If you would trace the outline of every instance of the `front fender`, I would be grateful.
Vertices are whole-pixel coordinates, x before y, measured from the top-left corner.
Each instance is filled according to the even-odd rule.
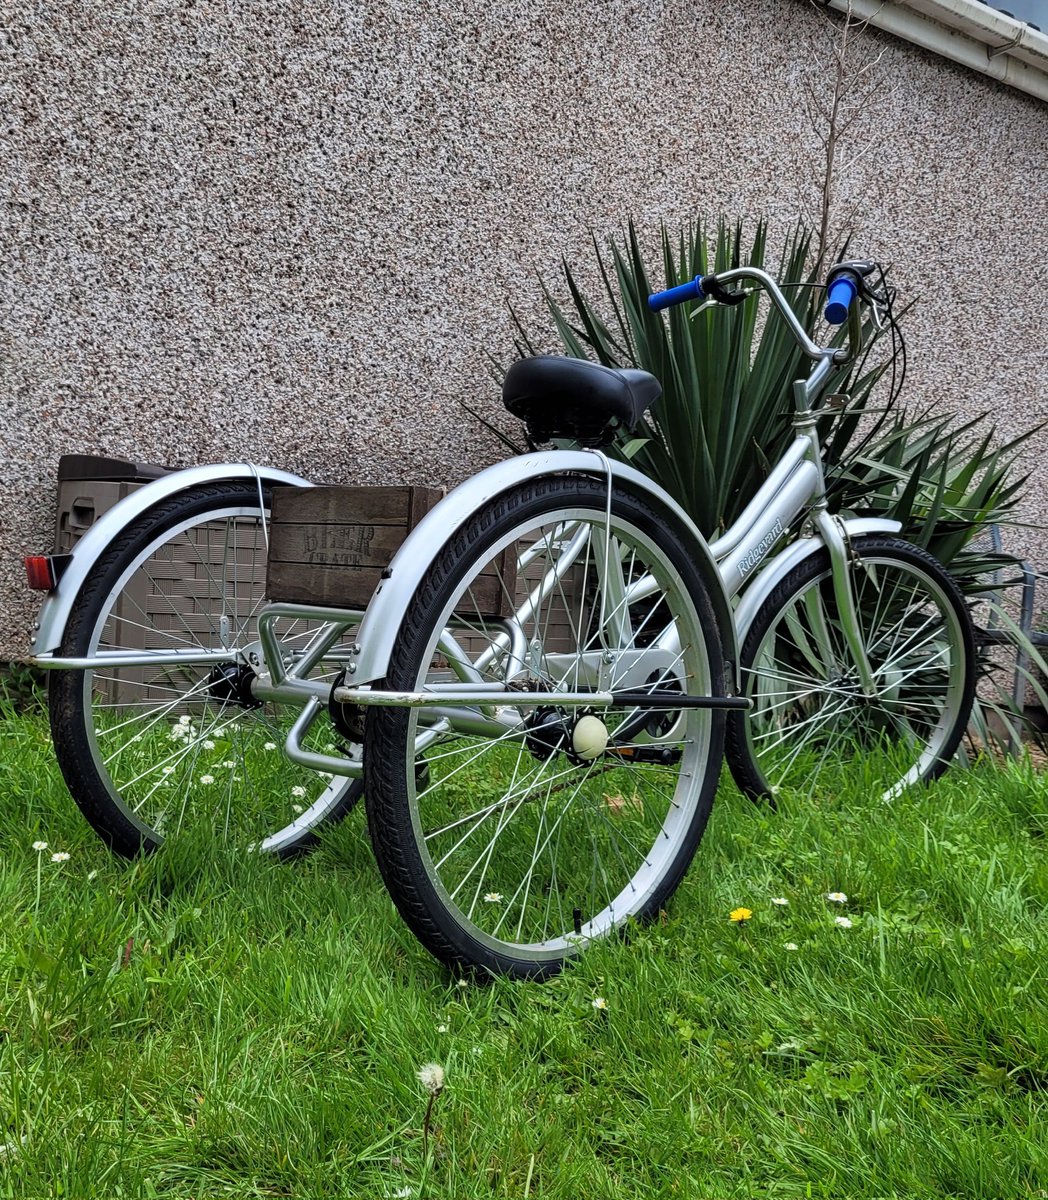
[[[284,484],[302,487],[312,485],[309,481],[288,472],[250,464],[217,464],[190,468],[163,476],[132,492],[101,516],[87,531],[73,549],[72,558],[55,589],[48,593],[40,613],[33,648],[34,658],[53,653],[60,643],[73,604],[88,574],[106,547],[127,525],[158,503],[180,492],[204,483],[244,479],[257,480],[264,484]]]
[[[801,562],[824,547],[823,539],[816,537],[806,537],[794,542],[768,562],[757,574],[750,586],[745,590],[735,611],[734,622],[739,645],[743,643],[750,626],[760,608],[784,577]],[[902,528],[901,522],[884,518],[856,518],[842,522],[848,538],[871,533],[898,534]]]
[[[458,486],[424,517],[400,547],[369,605],[358,634],[359,651],[353,685],[366,684],[385,677],[393,644],[409,605],[421,581],[445,543],[483,504],[524,482],[564,474],[583,474],[605,480],[607,458],[588,451],[556,450],[526,454],[492,465]],[[737,653],[731,611],[706,541],[681,507],[653,481],[628,464],[610,462],[614,485],[670,511],[692,536],[693,544],[689,547],[708,590],[721,635],[723,651],[733,685],[736,681]]]

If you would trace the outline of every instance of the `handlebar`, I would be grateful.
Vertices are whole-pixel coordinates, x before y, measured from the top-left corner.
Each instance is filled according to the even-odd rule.
[[[656,312],[690,300],[702,299],[705,295],[702,285],[703,279],[697,275],[693,280],[666,290],[654,293],[648,297],[648,305],[652,312]]]
[[[761,286],[787,323],[804,352],[811,358],[822,359],[832,356],[833,362],[849,361],[861,348],[861,322],[857,307],[853,308],[855,298],[868,295],[863,283],[864,276],[874,269],[874,264],[856,261],[837,265],[829,274],[825,314],[828,323],[838,325],[853,317],[849,324],[849,344],[847,348],[823,348],[813,342],[776,282],[765,271],[750,267],[734,268],[714,275],[700,276],[686,283],[649,295],[648,307],[655,312],[692,300],[710,297],[722,302],[734,298],[723,295],[725,286],[736,281],[750,280]]]
[[[854,278],[849,275],[840,275],[829,284],[827,291],[827,301],[825,306],[824,315],[827,322],[834,325],[843,324],[847,319],[849,310],[852,303],[858,294],[859,290]]]

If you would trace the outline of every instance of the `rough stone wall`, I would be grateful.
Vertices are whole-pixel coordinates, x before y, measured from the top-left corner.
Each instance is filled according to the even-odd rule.
[[[507,357],[513,340],[506,299],[535,319],[542,309],[536,275],[554,279],[561,256],[587,263],[589,231],[614,232],[631,213],[646,231],[696,215],[768,215],[776,229],[817,211],[820,141],[802,102],[808,85],[826,87],[827,19],[801,0],[673,0],[580,5],[562,0],[364,0],[227,3],[164,0],[8,4],[0,44],[0,251],[0,425],[5,493],[0,519],[0,658],[24,654],[36,599],[23,586],[20,555],[49,546],[59,453],[102,452],[176,465],[255,459],[327,481],[452,483],[500,452],[458,402],[495,403],[485,352]],[[1048,415],[1045,296],[1048,291],[1048,112],[1037,101],[912,47],[881,40],[883,85],[849,136],[838,213],[852,216],[855,252],[894,261],[901,295],[920,301],[907,321],[911,357],[908,396],[964,412],[997,411],[1010,431]],[[1028,451],[1027,519],[1048,520],[1048,475],[1043,434]],[[1048,567],[1040,533],[1012,541]]]

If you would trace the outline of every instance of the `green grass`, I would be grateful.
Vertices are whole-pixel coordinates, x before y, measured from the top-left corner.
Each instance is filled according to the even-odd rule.
[[[1048,779],[1021,765],[976,768],[887,806],[861,789],[822,804],[788,796],[775,814],[744,801],[725,783],[698,857],[664,921],[592,952],[549,984],[459,986],[412,940],[383,892],[358,811],[311,857],[286,866],[187,840],[132,865],[112,858],[80,818],[57,777],[43,720],[16,716],[0,722],[0,1143],[0,1196],[357,1196],[630,1198],[1048,1196],[1048,860]],[[414,1073],[429,1060],[444,1064],[448,1086],[434,1101],[427,1159],[423,1131],[427,1097]],[[754,913],[742,927],[727,918],[739,905]]]

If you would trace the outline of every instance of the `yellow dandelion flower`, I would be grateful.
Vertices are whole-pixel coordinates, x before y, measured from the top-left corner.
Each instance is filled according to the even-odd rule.
[[[750,920],[753,914],[751,910],[745,907],[740,907],[731,911],[728,918],[733,922],[740,923]]]

